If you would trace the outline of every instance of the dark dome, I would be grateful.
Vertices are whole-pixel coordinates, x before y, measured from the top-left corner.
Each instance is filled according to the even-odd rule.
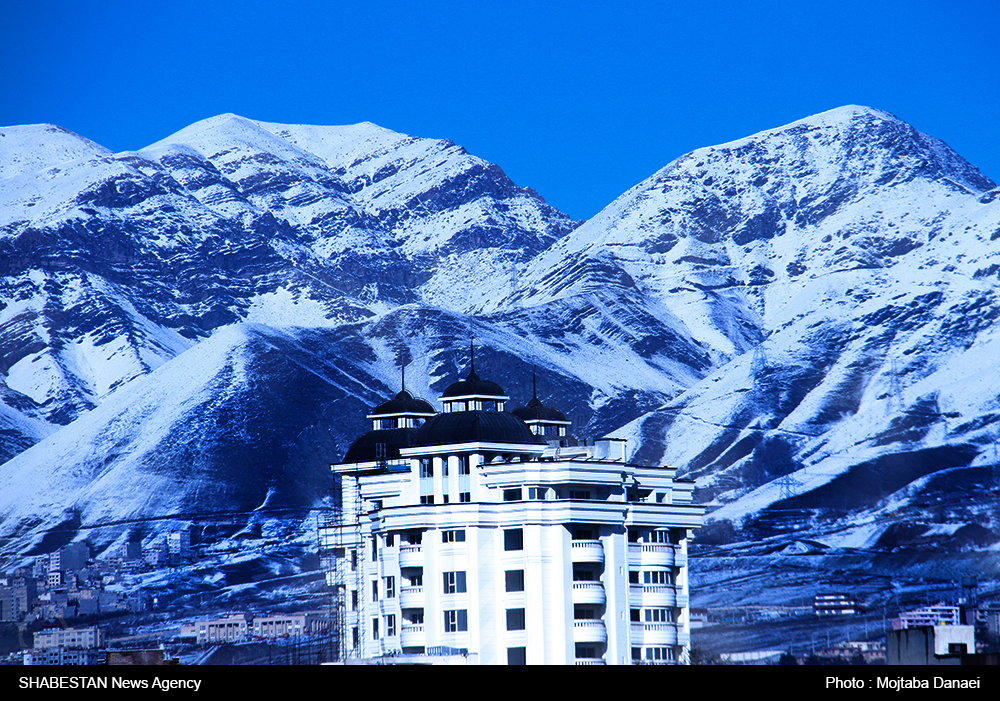
[[[492,381],[482,380],[473,370],[465,380],[458,381],[449,386],[443,393],[442,398],[454,397],[471,396],[503,397],[505,395],[501,387]]]
[[[371,416],[380,415],[417,414],[432,414],[436,413],[435,409],[427,402],[422,399],[413,397],[409,392],[404,389],[397,394],[394,398],[386,401],[376,407],[372,412]]]
[[[364,434],[351,445],[343,459],[342,463],[365,463],[383,459],[392,460],[400,458],[399,449],[419,445],[416,441],[417,435],[421,429],[411,427],[394,429],[374,430]],[[379,455],[378,445],[383,443],[385,447],[383,455]]]
[[[547,421],[556,421],[563,422],[567,421],[565,415],[557,409],[545,406],[535,397],[529,402],[527,406],[513,409],[509,412],[526,422],[534,420]]]
[[[474,442],[484,442],[518,444],[546,444],[546,442],[533,434],[525,424],[515,416],[506,412],[488,411],[461,411],[449,413],[439,414],[426,422],[418,431],[416,438],[417,444],[421,446],[430,446]]]

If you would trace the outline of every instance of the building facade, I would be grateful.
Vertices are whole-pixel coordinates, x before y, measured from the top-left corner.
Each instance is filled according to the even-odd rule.
[[[562,412],[542,405],[536,397],[525,407],[504,412],[507,397],[496,383],[480,379],[473,367],[467,378],[448,387],[441,397],[442,412],[404,390],[372,411],[373,430],[360,437],[333,469],[341,481],[342,511],[321,530],[321,557],[329,563],[327,577],[337,595],[341,653],[345,659],[409,655],[465,654],[483,664],[618,664],[687,662],[690,638],[687,568],[687,536],[702,521],[703,509],[692,504],[693,483],[675,478],[675,469],[626,463],[624,442],[613,438],[579,443],[565,435],[568,422]]]

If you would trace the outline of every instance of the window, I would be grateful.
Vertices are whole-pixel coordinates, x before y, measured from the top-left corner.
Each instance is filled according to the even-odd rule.
[[[466,586],[466,571],[457,571],[455,572],[444,572],[443,577],[444,587],[443,592],[446,594],[465,593],[467,591]]]
[[[395,543],[395,534],[393,533],[386,534],[384,539],[385,541],[385,547],[394,547]]]
[[[654,623],[659,622],[673,622],[672,612],[668,609],[664,608],[662,609],[646,609],[645,614],[645,621]]]
[[[377,617],[372,618],[372,622],[373,640],[379,640],[379,618]]]
[[[444,632],[462,632],[468,630],[467,614],[467,610],[446,610],[444,613]]]
[[[519,592],[524,591],[524,570],[509,570],[505,572],[505,592]]]
[[[530,487],[528,490],[528,496],[529,500],[545,500],[547,495],[548,489],[540,487]]]
[[[459,496],[460,498],[460,503],[464,503],[471,502],[471,492],[461,492]]]
[[[446,457],[442,459],[442,477],[449,477],[449,459]]]
[[[596,609],[592,607],[580,606],[574,606],[574,620],[593,620],[601,617]]]
[[[516,489],[505,489],[503,492],[503,500],[506,502],[514,501],[518,501],[522,500],[522,489],[518,488]]]
[[[465,542],[465,530],[444,530],[442,533],[442,543]]]
[[[655,530],[649,532],[647,535],[647,542],[654,543],[670,543],[670,532],[667,530]]]
[[[515,647],[513,648],[507,648],[507,665],[526,665],[526,647]]]
[[[506,609],[506,629],[509,631],[525,630],[525,609],[521,608],[517,609]]]
[[[378,556],[378,537],[373,535],[371,538],[371,561],[376,563]]]
[[[420,478],[424,479],[433,478],[433,463],[431,458],[420,458]]]
[[[434,495],[422,495],[420,498],[420,504],[433,505],[434,503]]]
[[[574,540],[595,540],[595,533],[593,529],[588,527],[573,527],[572,538]]]
[[[412,587],[422,587],[422,571],[420,571],[409,575],[409,585]]]
[[[630,622],[641,622],[641,609],[631,608],[630,611]]]
[[[591,500],[591,492],[588,490],[570,490],[570,499],[577,500]]]
[[[666,570],[656,570],[652,571],[643,571],[643,580],[644,584],[664,585],[673,583],[673,579],[671,573]]]
[[[575,655],[576,659],[595,659],[599,657],[596,646],[577,643],[575,646]]]
[[[354,611],[358,610],[359,603],[358,598],[358,590],[351,590],[351,610]]]
[[[646,648],[646,659],[653,661],[674,661],[674,656],[672,648],[662,647],[655,647],[653,648]]]
[[[379,597],[378,586],[377,580],[373,580],[371,583],[372,589],[372,601],[378,601]]]
[[[591,567],[584,565],[574,565],[573,570],[573,581],[579,581],[583,582],[592,581],[596,581],[597,578],[596,573]]]
[[[420,545],[422,542],[422,531],[417,530],[413,531],[409,531],[407,534],[407,541],[409,545]]]
[[[629,574],[629,584],[640,584],[640,572],[636,571],[631,571],[630,569]]]
[[[523,529],[509,529],[504,531],[504,551],[518,551],[523,550]]]
[[[388,615],[385,617],[386,627],[386,637],[394,637],[396,634],[396,624],[395,615]]]
[[[449,495],[445,494],[444,496],[443,494],[443,504],[448,504],[450,500]]]
[[[631,657],[634,662],[641,661],[642,657],[642,647],[631,647]]]
[[[423,625],[424,621],[424,613],[422,609],[415,609],[408,614],[409,618],[409,622],[413,625]]]
[[[352,628],[352,646],[355,650],[359,645],[359,630],[356,626]]]
[[[470,461],[469,456],[458,456],[459,475],[470,475]]]
[[[395,584],[394,577],[385,577],[385,598],[390,599],[395,597]]]
[[[353,549],[351,551],[351,571],[356,571],[358,563],[358,554],[357,550]]]

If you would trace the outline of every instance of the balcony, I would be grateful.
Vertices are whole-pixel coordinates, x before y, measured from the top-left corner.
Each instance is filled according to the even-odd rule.
[[[677,624],[665,622],[661,623],[637,623],[633,622],[630,626],[630,643],[634,646],[642,645],[647,646],[672,646],[678,644]]]
[[[425,601],[422,587],[401,587],[399,594],[399,604],[401,609],[424,609]]]
[[[600,540],[573,540],[571,543],[571,561],[574,563],[598,563],[603,564],[605,560],[604,550],[603,545]]]
[[[602,605],[606,604],[607,598],[603,584],[600,582],[583,582],[573,582],[572,599],[573,604],[597,604]]]
[[[594,620],[574,620],[574,633],[573,637],[574,643],[606,643],[608,638],[606,628],[603,620],[596,619]]]
[[[629,605],[634,608],[641,607],[647,608],[658,607],[674,607],[679,605],[677,600],[676,587],[672,585],[630,584],[628,597]]]
[[[599,658],[576,658],[575,661],[575,665],[606,665],[606,660]]]
[[[425,647],[425,637],[423,624],[409,625],[405,624],[401,626],[399,633],[400,647]]]
[[[424,561],[421,545],[401,545],[399,549],[399,564],[400,568],[409,567],[423,567]]]
[[[678,565],[676,556],[677,546],[669,544],[644,544],[630,543],[628,547],[628,560],[630,565],[640,566],[641,565],[663,567],[672,567]]]

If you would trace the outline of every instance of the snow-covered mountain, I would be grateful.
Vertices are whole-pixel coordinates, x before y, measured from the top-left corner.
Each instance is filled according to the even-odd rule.
[[[452,142],[413,138],[368,124],[340,127],[277,125],[225,115],[197,123],[141,151],[115,154],[54,126],[0,128],[0,371],[5,377],[0,418],[6,462],[0,469],[0,534],[19,534],[1,546],[6,557],[38,545],[45,534],[154,515],[307,507],[327,493],[326,468],[363,428],[366,409],[398,390],[398,359],[408,362],[407,386],[431,400],[466,367],[468,339],[477,339],[477,365],[512,396],[512,407],[529,399],[531,365],[538,365],[542,400],[567,412],[580,437],[612,432],[629,439],[631,459],[674,464],[698,480],[700,496],[715,508],[705,540],[779,537],[796,529],[828,548],[884,545],[894,524],[939,522],[984,529],[979,547],[993,547],[1000,529],[991,482],[1000,427],[995,319],[1000,313],[1000,189],[942,143],[875,109],[847,107],[678,158],[580,226]],[[946,476],[982,484],[981,498],[931,514],[932,496]],[[121,536],[114,528],[88,532],[106,544]]]

